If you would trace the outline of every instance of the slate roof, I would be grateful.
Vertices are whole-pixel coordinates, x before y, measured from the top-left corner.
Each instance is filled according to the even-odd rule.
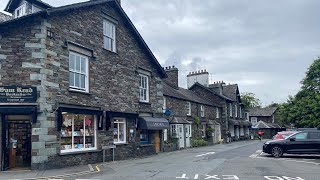
[[[172,124],[192,124],[188,121],[187,121],[185,117],[173,117],[170,121],[169,119],[169,123]]]
[[[222,94],[222,95],[211,89],[205,86],[204,86],[201,84],[197,82],[193,84],[189,89],[191,89],[195,86],[198,86],[216,95],[226,100],[231,101],[233,101],[231,99],[226,96]]]
[[[152,59],[152,63],[154,63],[159,73],[162,78],[166,78],[167,76],[166,72],[165,71],[159,63],[154,55],[134,25],[125,12],[122,8],[118,1],[119,0],[93,0],[89,1],[78,3],[73,4],[59,7],[54,7],[34,13],[20,17],[20,18],[11,19],[11,20],[0,23],[0,29],[3,25],[5,28],[8,24],[17,22],[17,23],[27,18],[30,18],[38,16],[43,15],[49,16],[53,14],[80,8],[87,7],[104,3],[109,2],[114,4],[117,10],[119,10],[120,15],[122,15],[129,25],[128,27],[132,30],[134,34],[137,38],[139,43],[143,46]]]
[[[5,9],[4,10],[8,12],[11,12],[15,10],[19,4],[21,0],[10,0],[7,5]],[[31,3],[35,4],[45,9],[48,8],[52,8],[52,6],[40,0],[25,0]]]
[[[180,88],[176,89],[167,84],[168,83],[163,82],[163,94],[166,96],[168,96],[184,100],[192,102],[194,102],[198,103],[212,106],[221,107],[221,106],[202,97],[197,95],[196,93],[190,90],[178,87]]]
[[[252,128],[258,128],[263,129],[263,128],[267,129],[278,128],[282,128],[279,124],[273,123],[268,123],[263,121],[259,121],[258,123],[252,126]]]
[[[277,109],[277,107],[266,107],[264,108],[253,108],[249,109],[249,116],[261,116],[268,117],[273,115]]]
[[[238,85],[236,84],[232,84],[230,85],[223,85],[223,94],[229,98],[233,101],[235,101],[236,103],[237,99],[237,93]]]

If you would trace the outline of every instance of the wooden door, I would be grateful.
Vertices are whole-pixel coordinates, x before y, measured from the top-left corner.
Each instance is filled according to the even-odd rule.
[[[157,130],[155,132],[155,147],[156,153],[160,152],[160,137],[159,132],[161,131]]]

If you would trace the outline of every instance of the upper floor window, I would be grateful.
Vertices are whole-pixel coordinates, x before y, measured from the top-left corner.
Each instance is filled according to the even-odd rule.
[[[201,118],[202,117],[206,116],[203,114],[205,114],[204,111],[204,106],[202,104],[200,107]]]
[[[240,109],[239,114],[240,112],[240,118],[244,117],[242,115],[242,107],[240,105],[239,109],[240,107],[239,111]]]
[[[233,104],[229,103],[229,116],[232,117],[232,105]]]
[[[103,28],[104,44],[104,48],[113,52],[116,52],[116,44],[115,40],[116,36],[115,31],[115,24],[109,21],[105,20],[103,22]]]
[[[74,90],[89,92],[88,71],[88,57],[72,52],[70,52],[69,55],[69,87]]]
[[[257,117],[251,117],[251,122],[252,124],[256,124],[257,122]]]
[[[245,118],[248,122],[249,120],[249,113],[245,112],[244,115],[245,113]]]
[[[220,118],[220,112],[218,107],[216,107],[216,118]]]
[[[187,115],[190,116],[191,116],[191,103],[189,102],[187,102]]]
[[[27,14],[27,10],[26,12],[27,8],[26,3],[23,4],[16,9],[15,10],[14,14],[15,18],[17,18],[23,16]]]
[[[139,95],[141,103],[142,102],[149,102],[149,77],[145,75],[140,74],[139,77],[140,75],[139,91]]]
[[[165,113],[166,109],[166,97],[163,97],[163,113]]]
[[[235,107],[235,117],[238,117],[238,109],[236,104]]]

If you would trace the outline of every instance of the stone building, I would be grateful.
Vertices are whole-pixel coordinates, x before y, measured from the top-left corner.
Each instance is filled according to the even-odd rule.
[[[284,131],[286,129],[278,124],[279,123],[279,119],[277,119],[277,115],[276,115],[278,110],[277,107],[267,107],[263,108],[253,108],[249,109],[249,114],[248,112],[249,119],[252,124],[252,133],[257,136],[257,131],[261,129],[264,133],[263,137],[266,138],[270,139],[280,131]]]
[[[251,122],[247,121],[244,115],[245,109],[241,102],[239,90],[237,85],[227,85],[222,81],[212,84],[202,84],[198,82],[194,83],[189,89],[197,93],[198,95],[203,97],[210,101],[214,102],[222,107],[221,118],[221,135],[225,142],[227,141],[228,132],[230,132],[231,138],[232,141],[236,140],[249,139],[249,130],[251,126]]]
[[[122,8],[119,2],[115,0],[96,0],[59,7],[54,7],[37,0],[10,0],[5,10],[12,14],[16,18],[0,23],[0,113],[1,139],[0,148],[1,170],[19,167],[35,169],[45,169],[90,163],[102,162],[103,148],[115,148],[115,160],[154,154],[162,150],[163,143],[162,130],[170,127],[168,121],[162,118],[163,95],[162,90],[162,81],[166,74]],[[112,150],[106,150],[107,160],[112,159]]]
[[[220,128],[221,116],[221,106],[217,104],[213,101],[209,101],[190,90],[182,88],[178,86],[178,68],[173,66],[164,68],[169,78],[164,79],[163,87],[164,101],[164,105],[163,109],[171,112],[170,116],[166,116],[170,123],[170,134],[178,138],[178,142],[179,148],[186,148],[192,146],[191,139],[204,139],[211,143],[218,143],[221,139],[221,132]]]

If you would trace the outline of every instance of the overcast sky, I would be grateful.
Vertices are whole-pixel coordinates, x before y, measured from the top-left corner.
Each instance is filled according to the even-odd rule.
[[[206,69],[210,74],[210,81],[223,81],[227,83],[238,83],[241,92],[252,92],[261,100],[264,105],[274,102],[284,102],[289,95],[294,95],[300,89],[300,82],[304,76],[305,72],[314,59],[320,56],[319,46],[320,42],[320,24],[319,20],[320,14],[320,0],[267,0],[181,0],[122,0],[122,6],[135,25],[162,66],[170,66],[174,65],[179,68],[179,83],[181,87],[186,87],[186,75],[191,71]],[[42,0],[54,6],[60,6],[77,2],[83,2],[80,0]],[[0,9],[4,9],[9,0],[1,0]]]

